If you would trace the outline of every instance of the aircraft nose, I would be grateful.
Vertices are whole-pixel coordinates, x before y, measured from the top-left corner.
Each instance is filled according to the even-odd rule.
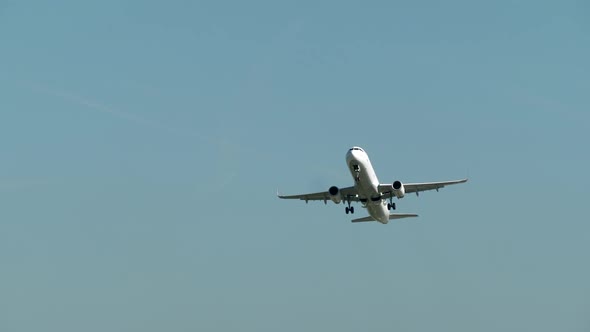
[[[346,159],[348,162],[354,159],[357,159],[355,155],[355,151],[351,151],[353,150],[349,151],[348,151],[346,155]]]

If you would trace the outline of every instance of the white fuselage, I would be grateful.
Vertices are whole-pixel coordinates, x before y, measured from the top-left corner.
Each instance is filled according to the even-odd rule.
[[[355,183],[355,187],[358,193],[359,199],[367,210],[370,216],[382,223],[386,224],[389,220],[389,211],[387,207],[387,203],[381,196],[379,189],[379,181],[374,170],[367,154],[364,150],[355,147],[349,150],[346,156],[347,165],[353,177]]]

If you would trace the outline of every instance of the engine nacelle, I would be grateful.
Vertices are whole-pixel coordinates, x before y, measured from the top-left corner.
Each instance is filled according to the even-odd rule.
[[[399,181],[394,181],[392,185],[392,189],[393,195],[394,195],[399,199],[404,197],[405,193],[405,189],[403,184]]]
[[[330,198],[335,204],[339,204],[342,200],[341,194],[339,188],[335,186],[333,186],[329,188],[328,192],[330,196]]]

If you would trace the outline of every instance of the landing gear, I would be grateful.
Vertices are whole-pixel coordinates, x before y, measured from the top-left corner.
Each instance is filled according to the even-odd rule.
[[[350,206],[350,201],[348,201],[348,205],[349,206],[345,207],[345,210],[346,214],[354,214],[354,207],[352,206]]]
[[[388,210],[394,210],[396,209],[396,205],[393,201],[393,196],[394,195],[390,196],[388,206],[387,204]]]

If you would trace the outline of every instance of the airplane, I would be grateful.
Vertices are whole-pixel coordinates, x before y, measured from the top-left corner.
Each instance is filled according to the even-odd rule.
[[[352,220],[353,223],[360,222],[377,221],[383,224],[387,224],[389,220],[414,217],[418,214],[398,213],[389,214],[389,210],[396,210],[396,203],[393,202],[393,198],[402,199],[407,193],[414,193],[418,196],[421,191],[438,190],[446,186],[468,182],[466,179],[438,182],[414,183],[403,183],[397,180],[392,183],[381,184],[378,179],[367,154],[362,148],[355,146],[347,150],[346,161],[354,181],[354,186],[343,188],[332,186],[325,192],[320,192],[296,195],[280,195],[277,191],[277,196],[282,199],[298,199],[307,201],[322,201],[326,204],[329,199],[336,204],[347,203],[345,214],[354,214],[355,210],[350,202],[361,202],[362,206],[367,209],[369,216]]]

